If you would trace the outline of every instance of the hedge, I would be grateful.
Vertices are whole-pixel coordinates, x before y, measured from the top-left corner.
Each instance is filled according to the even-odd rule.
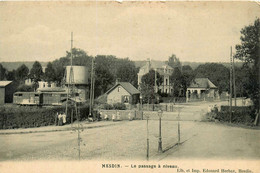
[[[252,125],[254,121],[254,118],[255,116],[253,107],[242,107],[236,106],[238,107],[233,107],[232,110],[231,123],[235,123],[248,125]],[[220,112],[216,111],[212,113],[215,114],[214,118],[220,121],[225,122],[230,122],[230,117],[229,106],[221,106],[221,110]]]
[[[23,128],[27,128],[44,126],[53,125],[58,122],[57,121],[57,112],[65,112],[65,107],[53,107],[49,108],[29,107],[0,107],[0,129],[6,129]],[[89,111],[89,107],[86,105],[79,107],[79,111],[80,115],[79,119],[82,120],[87,118]],[[71,123],[71,113],[73,108],[74,110],[74,114],[73,121],[77,119],[77,117],[75,117],[75,108],[73,107],[68,107],[67,123]]]

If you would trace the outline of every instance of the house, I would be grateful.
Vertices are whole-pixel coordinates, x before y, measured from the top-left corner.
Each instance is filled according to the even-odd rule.
[[[140,87],[142,77],[146,74],[150,72],[149,71],[153,69],[154,70],[157,72],[162,76],[163,76],[163,82],[160,86],[156,86],[155,89],[156,92],[166,93],[168,94],[173,92],[173,87],[170,83],[169,76],[173,73],[174,69],[170,66],[164,63],[165,62],[155,61],[147,60],[146,64],[142,67],[140,69],[138,75],[138,87]]]
[[[34,84],[33,79],[32,78],[29,78],[25,79],[25,83],[24,81],[25,85],[30,86]]]
[[[56,88],[56,84],[57,83],[53,82],[40,81],[38,82],[39,88],[36,90],[42,91],[40,90],[44,90],[47,89],[45,90]]]
[[[140,91],[135,88],[131,83],[127,82],[117,82],[113,87],[106,92],[107,98],[107,103],[110,104],[119,103],[134,104],[138,103],[140,94]]]
[[[207,78],[195,78],[191,83],[189,87],[187,89],[187,94],[189,99],[192,96],[194,96],[199,99],[203,97],[214,98],[217,96],[218,96],[218,88]]]
[[[13,97],[14,89],[12,85],[12,81],[0,81],[0,105],[7,103],[12,103],[13,101]]]

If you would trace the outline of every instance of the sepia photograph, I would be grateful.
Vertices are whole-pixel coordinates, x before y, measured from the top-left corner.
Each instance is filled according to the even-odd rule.
[[[251,1],[119,1],[0,1],[0,173],[15,172],[19,173],[44,172],[162,172],[185,173],[260,173],[260,119],[259,115],[260,95],[260,2]]]

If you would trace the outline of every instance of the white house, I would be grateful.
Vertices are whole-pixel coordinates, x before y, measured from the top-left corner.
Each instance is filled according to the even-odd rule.
[[[156,86],[155,89],[156,92],[160,91],[162,93],[168,93],[168,94],[173,92],[173,87],[170,83],[169,77],[173,72],[174,71],[173,68],[163,62],[157,61],[155,61],[147,60],[146,64],[144,66],[140,68],[138,75],[138,87],[140,87],[142,77],[146,74],[150,72],[149,71],[153,69],[154,70],[160,74],[162,77],[163,75],[163,82],[160,86]]]

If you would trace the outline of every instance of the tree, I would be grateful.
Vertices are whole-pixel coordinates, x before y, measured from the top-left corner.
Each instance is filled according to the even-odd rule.
[[[49,62],[47,65],[47,68],[46,66],[44,77],[47,82],[51,82],[55,81],[56,73],[55,75],[55,70],[52,65],[53,64]]]
[[[187,90],[187,89],[191,83],[191,82],[194,78],[195,77],[193,69],[188,65],[186,65],[182,67],[182,75],[183,79],[182,83],[183,82],[182,84],[184,92],[185,94]]]
[[[7,80],[13,80],[11,81],[15,80],[15,77],[16,71],[14,70],[10,71],[8,71],[6,77]]]
[[[15,77],[18,81],[23,82],[25,82],[23,81],[27,78],[25,77],[28,77],[29,71],[28,67],[24,64],[23,64],[19,67],[18,67],[15,73]]]
[[[179,59],[180,58],[177,58],[175,54],[173,54],[169,57],[168,61],[168,65],[172,67],[173,68],[178,67],[181,71],[181,63]]]
[[[0,80],[4,80],[6,77],[7,70],[3,67],[1,63],[0,64]]]
[[[138,71],[133,62],[127,59],[126,59],[118,66],[116,74],[116,78],[119,78],[121,82],[128,82],[135,86],[136,88],[137,86],[137,75]]]
[[[36,83],[41,80],[41,79],[43,75],[42,67],[40,63],[37,61],[35,61],[31,70],[30,69],[30,74],[34,82]]]
[[[108,69],[109,68],[106,68],[102,65],[96,64],[95,69],[95,89],[94,94],[95,92],[95,97],[97,97],[101,95],[109,89],[113,84],[114,78],[113,76]]]
[[[224,91],[229,91],[229,78],[230,74],[229,73],[229,69],[224,66],[223,64],[213,63],[205,63],[207,64],[202,64],[198,66],[195,70],[196,77],[199,78],[207,78],[217,86],[220,94]]]
[[[241,97],[249,97],[249,95],[248,91],[250,91],[251,85],[252,85],[250,77],[251,75],[251,69],[248,65],[244,65],[240,68],[235,66],[235,71],[236,77],[235,75],[236,83],[236,94]]]
[[[241,38],[240,36],[241,43],[240,45],[236,45],[236,51],[235,58],[242,60],[250,69],[248,69],[248,73],[250,81],[248,81],[248,86],[243,88],[247,90],[247,92],[254,103],[254,105],[255,109],[259,111],[259,104],[260,86],[259,88],[260,82],[259,76],[260,70],[259,72],[260,64],[260,20],[259,18],[254,21],[254,23],[242,28],[241,33]]]
[[[173,86],[173,95],[176,96],[176,97],[180,95],[180,92],[182,88],[183,84],[183,77],[181,72],[179,68],[177,67],[175,67],[173,72],[171,76],[170,77],[170,81]]]
[[[155,72],[154,70],[150,70],[149,73],[148,73],[144,75],[143,76],[141,80],[140,88],[144,102],[147,103],[149,103],[155,100],[156,98],[156,94],[154,89],[155,81]],[[159,86],[163,83],[163,78],[157,71],[156,73],[156,85]]]
[[[66,56],[55,60],[52,63],[53,68],[55,71],[55,78],[54,76],[55,81],[59,86],[61,84],[64,78],[65,70],[66,66],[70,65],[71,63],[71,53],[70,51],[66,51]],[[78,48],[74,48],[72,49],[73,57],[72,65],[86,66],[89,70],[90,73],[91,65],[91,61],[92,57],[87,55],[87,53],[83,50]]]

